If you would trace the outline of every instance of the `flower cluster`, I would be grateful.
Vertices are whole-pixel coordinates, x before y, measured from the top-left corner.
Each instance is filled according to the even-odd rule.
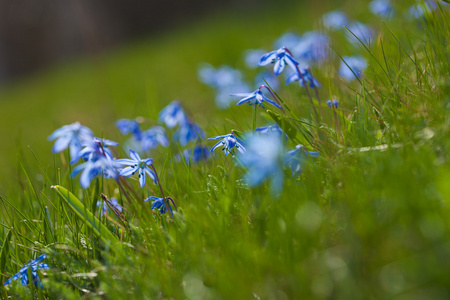
[[[40,263],[47,257],[46,254],[42,254],[37,258],[24,265],[17,273],[6,281],[3,285],[8,285],[15,281],[19,281],[23,286],[27,286],[29,283],[29,272],[31,272],[32,280],[33,284],[37,287],[38,285],[42,290],[43,286],[42,283],[37,274],[37,270],[42,269],[49,269],[49,265],[45,263]]]

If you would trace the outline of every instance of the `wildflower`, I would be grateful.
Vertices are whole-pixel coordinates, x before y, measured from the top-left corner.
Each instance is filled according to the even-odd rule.
[[[117,168],[120,166],[113,159],[108,156],[92,154],[87,161],[79,165],[74,168],[71,174],[71,178],[75,177],[79,172],[83,171],[80,177],[80,183],[83,188],[89,188],[91,180],[98,176],[102,176],[105,178],[112,178],[117,179]]]
[[[238,138],[233,134],[235,133],[230,133],[230,134],[218,136],[210,138],[207,139],[210,140],[215,140],[220,139],[222,140],[217,143],[211,148],[211,152],[212,152],[219,147],[222,146],[222,150],[224,151],[225,155],[228,155],[230,153],[234,154],[235,152],[235,147],[240,153],[245,153],[246,151],[245,147],[243,145],[243,141]]]
[[[348,20],[346,15],[342,12],[338,10],[337,10],[326,13],[322,17],[323,23],[326,28],[331,29],[339,29],[347,25],[348,24]]]
[[[167,147],[169,143],[169,141],[166,135],[165,136],[165,131],[163,127],[159,126],[155,126],[147,130],[142,133],[142,139],[141,143],[142,149],[143,151],[147,151],[151,149],[155,148],[159,145],[164,146],[162,147]]]
[[[332,99],[334,100],[327,100],[326,103],[328,106],[329,107],[338,108],[339,104],[338,100]]]
[[[289,32],[284,34],[275,41],[274,46],[276,48],[280,48],[285,47],[289,49],[292,49],[300,43],[301,37],[295,33]]]
[[[109,208],[106,202],[104,201],[97,201],[97,202],[96,206],[98,207],[102,206],[101,209],[101,216],[106,215]],[[119,212],[122,212],[123,209],[122,208],[118,202],[119,201],[115,198],[112,198],[110,202],[111,206],[112,204],[113,209]],[[102,204],[103,202],[103,206]]]
[[[110,159],[113,159],[113,156],[109,147],[115,147],[119,145],[119,143],[109,140],[95,137],[85,142],[81,145],[84,147],[81,151],[79,151],[76,157],[72,159],[70,163],[73,164],[77,162],[81,158],[88,160],[93,158],[93,156],[104,156]]]
[[[165,214],[167,212],[167,208],[165,204],[164,198],[160,198],[153,196],[143,200],[145,201],[154,200],[156,201],[153,201],[151,209],[158,209],[159,207],[159,211],[161,214]],[[171,213],[173,213],[173,211],[169,201],[168,202],[169,198],[175,206],[173,199],[171,197],[167,197],[165,198],[169,207]]]
[[[194,122],[193,121],[188,119],[184,124],[180,125],[180,128],[174,133],[173,138],[174,140],[179,142],[181,146],[186,146],[189,142],[198,140],[199,138],[203,139],[204,138],[204,134],[203,130],[199,127],[199,125]]]
[[[369,7],[372,13],[379,16],[384,18],[388,17],[391,13],[393,8],[392,7],[389,1],[385,0],[375,0],[370,2]]]
[[[35,286],[39,286],[42,290],[43,286],[42,283],[39,278],[37,272],[38,269],[49,269],[49,268],[48,264],[40,262],[46,258],[46,254],[42,254],[42,255],[27,264],[26,264],[12,277],[7,280],[3,285],[8,285],[12,283],[12,281],[15,281],[20,280],[20,282],[23,286],[27,286],[29,282],[28,273],[28,269],[31,268],[32,282],[33,282]]]
[[[285,154],[284,163],[286,166],[290,167],[293,176],[302,172],[302,165],[307,158],[308,160],[308,157],[318,157],[319,153],[317,152],[309,151],[308,152],[304,146],[300,144],[296,146],[296,149],[290,151]]]
[[[357,45],[361,42],[365,44],[369,43],[369,42],[373,35],[373,30],[364,24],[356,21],[351,23],[348,27],[347,38],[349,42],[355,45]]]
[[[89,140],[93,137],[92,131],[88,128],[82,125],[78,122],[72,124],[64,126],[54,131],[48,138],[49,141],[56,140],[52,150],[53,153],[58,153],[70,147],[70,155],[72,160],[76,157],[81,149],[81,144]]]
[[[278,75],[282,73],[284,69],[286,64],[287,64],[294,70],[296,70],[299,63],[293,58],[291,54],[289,54],[286,48],[287,47],[282,47],[277,50],[272,51],[262,56],[259,63],[259,66],[264,66],[270,63],[275,63],[274,68],[274,74],[278,76]]]
[[[124,135],[131,133],[132,133],[134,137],[137,141],[141,139],[141,131],[138,122],[135,120],[121,119],[116,122],[116,125],[120,132]]]
[[[185,113],[180,104],[178,101],[173,101],[159,112],[159,121],[165,123],[168,128],[172,128],[179,124],[184,124],[186,121],[186,117]]]
[[[130,149],[129,154],[131,159],[119,159],[115,162],[121,165],[129,165],[126,167],[118,174],[125,177],[129,177],[139,171],[139,180],[141,188],[145,187],[146,179],[146,173],[150,176],[156,184],[157,183],[156,179],[156,175],[154,171],[148,167],[153,164],[153,159],[149,158],[142,160],[138,153]]]
[[[269,178],[271,179],[271,188],[272,192],[279,192],[283,183],[283,174],[280,162],[283,146],[280,138],[272,135],[255,135],[248,138],[246,146],[247,150],[245,154],[240,154],[239,156],[240,160],[247,169],[247,172],[244,178],[247,183],[251,186],[256,186],[261,184],[265,180]]]
[[[281,106],[276,103],[265,96],[262,94],[261,87],[251,93],[240,93],[230,95],[233,96],[243,98],[236,105],[240,105],[244,103],[248,103],[250,105],[254,105],[254,106],[258,105],[262,107],[264,107],[263,102],[265,101],[278,108],[281,109]]]
[[[311,31],[305,33],[301,38],[299,42],[296,46],[291,48],[293,54],[298,58],[305,61],[310,62],[321,62],[325,60],[328,55],[329,41],[329,37],[322,33],[315,31]]]
[[[341,63],[339,70],[339,76],[349,81],[355,79],[356,75],[356,78],[360,78],[362,73],[367,66],[366,60],[363,57],[359,56],[354,56],[352,57],[342,57],[343,61]]]
[[[295,81],[298,81],[301,86],[304,87],[304,82],[304,81],[308,83],[308,81],[311,88],[317,87],[321,87],[320,83],[313,77],[311,73],[309,68],[303,68],[300,70],[304,80],[303,81],[298,72],[292,73],[286,80],[286,85],[287,85]]]
[[[270,125],[268,126],[256,128],[256,132],[260,133],[261,134],[272,135],[279,136],[279,137],[283,135],[283,132],[281,128],[277,125]],[[288,138],[286,134],[284,134],[284,135],[286,139]]]
[[[210,156],[209,150],[206,146],[199,144],[198,144],[191,150],[186,149],[183,151],[183,155],[186,162],[188,164],[190,159],[192,159],[192,162],[196,163],[202,160],[207,160]]]

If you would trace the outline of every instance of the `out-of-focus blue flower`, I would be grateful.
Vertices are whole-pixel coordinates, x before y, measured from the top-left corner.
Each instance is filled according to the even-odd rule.
[[[267,51],[260,49],[249,49],[244,52],[245,59],[245,63],[248,68],[254,68],[258,67],[258,66],[260,59]]]
[[[43,289],[43,286],[41,281],[38,276],[37,271],[39,269],[49,269],[49,268],[48,264],[40,262],[46,258],[46,254],[42,254],[42,255],[27,264],[26,264],[12,277],[7,280],[3,285],[8,285],[12,283],[12,281],[15,281],[20,280],[20,282],[23,286],[27,286],[29,282],[28,273],[28,269],[31,268],[32,280],[33,283],[37,288],[38,284],[40,288]]]
[[[211,148],[211,152],[212,152],[219,147],[221,147],[224,152],[226,157],[229,153],[235,154],[235,147],[239,152],[244,153],[246,152],[243,141],[235,136],[234,133],[229,133],[231,134],[224,135],[208,138],[208,140],[213,140],[222,139]]]
[[[191,159],[193,163],[198,163],[199,161],[206,160],[210,157],[209,149],[206,146],[199,144],[192,149],[191,150],[185,149],[182,154],[186,162],[186,164],[188,164],[190,159]]]
[[[143,151],[147,151],[151,149],[155,148],[159,145],[164,146],[162,147],[167,147],[169,143],[169,141],[166,135],[165,136],[165,131],[163,127],[159,126],[155,126],[147,130],[142,133],[141,147]]]
[[[242,93],[232,94],[231,96],[242,98],[236,105],[240,105],[244,103],[248,103],[250,105],[259,106],[264,107],[263,102],[267,102],[272,105],[277,107],[277,108],[281,109],[281,106],[276,103],[265,96],[263,94],[260,88],[258,88],[258,89],[251,93]]]
[[[284,135],[287,140],[287,136],[278,125],[268,125],[270,126],[260,127],[256,128],[256,132],[261,133],[259,134],[274,135],[281,137],[284,133]]]
[[[348,30],[346,34],[347,38],[347,40],[351,43],[355,45],[359,45],[360,41],[365,44],[368,44],[374,33],[373,30],[364,24],[356,21],[348,25]]]
[[[152,204],[151,210],[152,209],[159,209],[159,211],[161,214],[165,214],[167,212],[167,208],[164,202],[164,198],[160,198],[153,196],[143,200],[145,201],[154,200]],[[169,201],[169,199],[173,201],[170,197],[166,197],[166,200],[168,205],[171,212],[172,213],[173,211]]]
[[[71,164],[76,163],[81,157],[85,160],[89,160],[96,156],[105,156],[109,159],[113,159],[113,156],[109,147],[115,147],[119,145],[119,143],[109,140],[95,137],[85,142],[81,145],[84,147],[81,151],[79,151],[77,156],[71,160]]]
[[[259,87],[263,85],[267,85],[275,91],[279,89],[279,83],[278,79],[273,73],[265,71],[263,71],[258,74],[255,78],[255,87]],[[235,92],[239,92],[240,93],[239,91],[235,90]]]
[[[322,16],[324,26],[329,29],[340,29],[347,25],[348,24],[348,20],[346,15],[341,11],[337,10],[326,13]]]
[[[306,149],[303,145],[298,145],[297,144],[296,149],[290,151],[285,154],[284,163],[286,166],[290,168],[292,172],[292,176],[299,175],[302,171],[302,166],[306,160],[310,157],[318,157],[319,153],[318,152],[308,151]]]
[[[137,121],[135,120],[121,119],[116,122],[116,125],[120,132],[124,135],[131,133],[132,133],[134,137],[137,141],[141,139],[141,132],[140,127]]]
[[[311,31],[305,33],[301,38],[299,43],[294,47],[290,49],[295,56],[300,60],[305,61],[309,63],[318,63],[322,62],[326,60],[328,56],[329,41],[329,37],[326,35],[317,31]]]
[[[101,210],[101,216],[102,216],[108,213],[109,207],[105,202],[106,201],[97,201],[97,202],[96,206],[99,207],[102,205]],[[110,202],[110,203],[116,211],[121,212],[122,212],[123,209],[122,208],[118,202],[119,201],[115,198],[112,198]],[[102,204],[103,202],[103,206]]]
[[[292,49],[300,43],[301,37],[298,35],[294,33],[290,32],[284,34],[275,41],[274,46],[274,47],[278,49],[279,48],[285,47],[289,49]]]
[[[92,154],[87,161],[75,167],[72,172],[71,175],[72,178],[82,171],[83,171],[80,177],[80,183],[83,188],[87,188],[90,186],[90,182],[97,176],[102,176],[105,178],[112,178],[117,179],[117,168],[120,166],[108,156]]]
[[[244,179],[250,186],[257,186],[264,182],[266,179],[270,179],[271,183],[271,189],[274,194],[281,190],[283,183],[283,173],[281,165],[281,157],[283,146],[280,138],[274,135],[252,135],[246,141],[246,145],[247,153],[239,155],[240,160],[247,169],[247,172]]]
[[[146,174],[148,174],[153,180],[156,185],[157,183],[156,175],[153,170],[149,168],[153,163],[153,159],[149,158],[145,159],[141,159],[138,153],[130,149],[129,151],[129,155],[131,159],[120,159],[116,160],[117,164],[128,166],[121,170],[120,175],[125,177],[129,177],[139,171],[139,180],[141,188],[145,187],[146,179]]]
[[[359,56],[354,56],[352,57],[342,57],[343,61],[341,63],[339,70],[339,76],[347,80],[348,81],[355,80],[355,74],[357,78],[360,78],[362,73],[365,69],[367,67],[367,63],[365,59],[363,57]],[[345,61],[346,63],[343,62]]]
[[[320,83],[313,77],[311,73],[309,68],[303,68],[299,71],[301,71],[302,76],[306,83],[308,83],[311,88],[317,87],[321,87]],[[287,77],[286,81],[286,85],[287,85],[295,81],[298,81],[301,86],[304,87],[304,83],[302,79],[299,75],[298,72],[293,73]]]
[[[187,120],[187,122],[181,125],[180,125],[179,129],[175,132],[173,136],[173,140],[178,141],[182,146],[186,146],[189,142],[193,141],[197,141],[199,138],[202,139],[204,138],[204,134],[203,130],[199,127],[200,126],[191,120]]]
[[[78,122],[72,124],[64,126],[54,131],[48,138],[49,141],[56,140],[52,150],[53,153],[58,153],[70,147],[70,155],[72,160],[76,157],[81,150],[81,144],[92,139],[93,135],[92,131],[88,128],[82,125]]]
[[[259,66],[264,66],[271,63],[275,63],[274,66],[274,74],[278,76],[278,75],[282,73],[284,69],[286,64],[287,64],[295,71],[297,67],[299,64],[288,52],[285,47],[282,47],[277,50],[272,51],[262,56],[259,63]]]
[[[329,107],[338,108],[339,104],[338,100],[332,99],[334,100],[327,100],[326,103],[328,106]]]
[[[379,16],[383,18],[389,17],[393,10],[392,6],[388,0],[375,0],[370,2],[369,7],[372,13]]]
[[[438,7],[438,4],[433,0],[424,0],[422,1],[416,1],[416,4],[412,5],[409,9],[408,11],[410,16],[411,17],[415,19],[421,18],[429,14],[433,11]],[[440,5],[444,5],[446,6],[450,5],[450,4],[443,1],[439,1]]]
[[[187,118],[183,109],[178,101],[173,101],[159,112],[159,121],[165,123],[168,128],[172,128],[176,126],[176,125],[183,124],[185,123]]]

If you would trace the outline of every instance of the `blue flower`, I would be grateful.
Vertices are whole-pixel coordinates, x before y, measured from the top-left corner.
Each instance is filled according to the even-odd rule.
[[[309,86],[312,88],[317,87],[321,87],[320,83],[313,77],[311,73],[309,68],[304,68],[300,70],[303,78],[307,84],[309,81]],[[287,85],[295,81],[298,81],[301,86],[304,87],[304,83],[300,76],[299,76],[298,72],[295,72],[288,76],[286,80],[286,85]]]
[[[105,215],[109,209],[108,205],[104,202],[106,201],[97,201],[97,202],[96,206],[98,207],[102,206],[101,209],[101,216]],[[110,203],[116,211],[121,212],[123,211],[122,207],[121,207],[116,198],[112,198],[110,202]],[[102,204],[103,202],[103,206]]]
[[[303,145],[297,145],[295,149],[286,153],[285,156],[284,160],[284,164],[290,168],[292,172],[292,176],[293,176],[302,172],[302,166],[305,160],[306,160],[310,157],[318,157],[319,153],[318,152],[308,151],[306,149]]]
[[[362,73],[367,66],[366,60],[363,57],[359,56],[355,56],[351,57],[342,57],[343,61],[341,63],[339,70],[339,76],[349,81],[355,79],[355,75],[359,78],[360,78]]]
[[[91,180],[98,176],[102,176],[105,178],[112,178],[117,179],[117,168],[120,166],[114,160],[107,155],[99,155],[92,152],[87,161],[79,165],[74,168],[71,174],[71,178],[75,177],[79,172],[83,171],[80,177],[80,183],[83,188],[89,188]]]
[[[331,29],[338,29],[342,28],[348,24],[348,20],[346,15],[342,12],[338,10],[337,10],[326,13],[322,17],[323,23],[326,28]]]
[[[104,156],[109,159],[113,159],[113,156],[109,147],[115,147],[119,145],[118,143],[110,140],[94,137],[88,141],[82,143],[83,149],[79,151],[77,156],[72,159],[70,163],[73,164],[77,162],[81,157],[85,160],[89,160],[96,156]]]
[[[356,21],[349,24],[347,33],[346,35],[349,42],[355,45],[359,45],[360,41],[365,44],[368,44],[373,35],[373,30],[364,24]]]
[[[164,214],[168,211],[164,202],[164,198],[160,198],[153,196],[150,197],[143,200],[145,201],[154,200],[151,209],[158,209],[159,207],[159,212],[162,214]],[[173,211],[169,201],[169,198],[173,202],[172,198],[168,197],[166,197],[166,200],[168,204],[169,208],[172,214]]]
[[[338,108],[339,104],[340,103],[336,100],[334,99],[332,100],[327,100],[326,103],[328,106],[329,107]]]
[[[191,158],[193,163],[196,163],[202,160],[207,160],[210,156],[209,150],[206,146],[199,144],[198,144],[191,150],[186,149],[183,151],[183,155],[186,162],[187,165],[188,163]]]
[[[191,120],[187,120],[184,124],[180,125],[179,129],[174,133],[173,138],[174,140],[179,142],[181,146],[186,146],[189,142],[193,141],[197,141],[199,138],[202,139],[204,138],[204,133],[202,129],[194,122]]]
[[[120,172],[120,176],[129,177],[139,171],[139,180],[141,188],[145,187],[146,179],[146,174],[148,174],[153,180],[156,185],[157,183],[156,176],[155,172],[148,167],[152,165],[153,161],[151,158],[144,159],[142,160],[138,153],[130,149],[129,154],[131,159],[119,159],[115,161],[121,165],[129,165]]]
[[[295,33],[289,32],[288,32],[284,34],[275,41],[274,46],[276,48],[280,48],[285,47],[289,49],[292,49],[300,43],[301,37]]]
[[[258,66],[260,59],[266,52],[265,50],[259,49],[248,49],[250,50],[246,50],[244,54],[245,56],[245,63],[248,68],[255,68]]]
[[[283,181],[283,172],[281,166],[281,157],[283,146],[280,138],[273,135],[256,135],[248,137],[246,146],[247,152],[238,156],[243,165],[248,169],[244,179],[250,186],[257,186],[264,182],[267,178],[271,180],[271,190],[275,193],[279,192],[282,187]]]
[[[211,148],[211,152],[212,152],[219,147],[221,147],[225,154],[226,156],[230,153],[235,154],[235,147],[239,152],[243,153],[247,152],[244,146],[244,142],[238,138],[232,133],[230,133],[230,134],[218,136],[210,138],[207,139],[210,140],[215,140],[220,139],[222,140],[217,143]]]
[[[39,278],[37,272],[38,269],[49,269],[49,268],[48,264],[44,263],[39,263],[46,258],[46,254],[42,254],[42,255],[27,264],[26,264],[12,277],[7,280],[3,285],[8,285],[12,283],[12,281],[20,280],[20,282],[23,286],[27,286],[29,282],[28,273],[28,269],[31,268],[32,280],[35,286],[39,286],[42,290],[43,286],[42,283]]]
[[[116,125],[120,132],[124,135],[131,133],[132,133],[134,137],[137,141],[141,139],[141,131],[138,122],[135,120],[121,119],[116,122]]]
[[[164,146],[162,147],[167,147],[169,143],[169,141],[166,135],[165,136],[165,131],[163,127],[159,126],[155,126],[147,130],[142,133],[142,137],[141,146],[143,151],[147,151],[151,149],[155,148],[159,145]]]
[[[294,47],[290,48],[292,52],[298,59],[306,61],[310,63],[313,62],[323,62],[328,56],[329,41],[329,37],[322,33],[315,31],[311,31],[305,33],[301,38],[299,43]]]
[[[264,107],[263,102],[267,102],[272,105],[277,107],[277,108],[281,109],[281,106],[276,103],[265,96],[263,94],[260,87],[258,89],[251,93],[243,93],[231,94],[231,96],[243,98],[236,105],[240,105],[244,103],[248,103],[250,105],[259,106]]]
[[[52,150],[53,153],[58,153],[70,147],[70,155],[72,160],[76,157],[81,149],[81,144],[92,139],[93,135],[92,131],[88,128],[82,125],[78,122],[72,124],[64,126],[54,131],[48,138],[49,141],[56,140]]]
[[[185,123],[187,118],[183,109],[178,101],[173,101],[159,112],[159,121],[165,123],[168,128],[172,128],[179,124],[183,124]]]
[[[384,0],[375,0],[370,2],[369,7],[372,13],[379,16],[384,18],[388,17],[391,13],[393,9],[391,3],[390,5],[390,1]]]
[[[283,135],[284,134],[286,140],[288,138],[287,135],[283,133],[282,129],[277,125],[268,125],[270,126],[260,127],[256,128],[256,132],[267,135],[274,135],[279,137]]]
[[[278,76],[278,75],[282,73],[284,69],[286,64],[288,64],[294,71],[296,70],[299,63],[293,58],[291,54],[290,55],[285,47],[282,47],[277,50],[272,51],[262,56],[259,63],[259,66],[264,66],[271,63],[275,63],[274,68],[274,74]]]

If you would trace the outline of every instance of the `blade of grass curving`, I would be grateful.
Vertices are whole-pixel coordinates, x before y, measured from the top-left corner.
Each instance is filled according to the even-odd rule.
[[[61,198],[75,213],[80,219],[84,221],[87,226],[91,228],[91,229],[94,234],[105,242],[105,244],[110,243],[110,247],[115,251],[120,251],[121,249],[120,243],[118,239],[88,210],[84,206],[79,199],[78,199],[69,191],[63,187],[59,186],[52,186],[56,191]]]
[[[2,249],[0,254],[0,282],[3,283],[3,277],[1,274],[4,274],[5,269],[6,265],[6,262],[10,260],[8,259],[9,253],[9,249],[12,232],[13,231],[9,230],[4,240],[3,241]]]

